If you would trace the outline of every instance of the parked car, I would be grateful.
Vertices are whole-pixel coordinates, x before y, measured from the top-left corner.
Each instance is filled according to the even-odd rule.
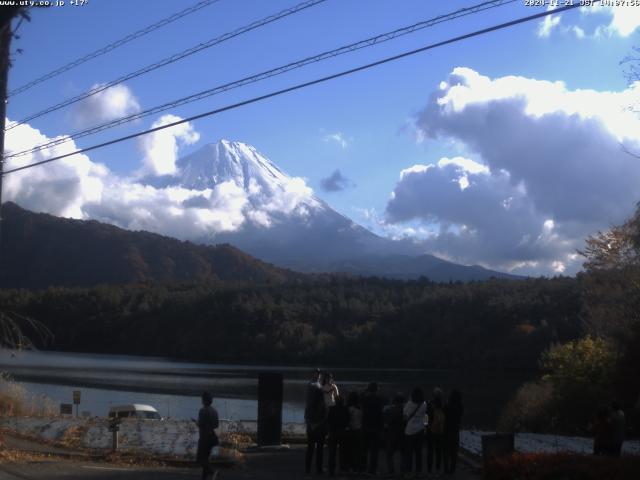
[[[149,405],[139,404],[126,404],[128,405],[111,406],[109,409],[109,418],[130,418],[153,419],[160,420],[161,416],[155,408]]]

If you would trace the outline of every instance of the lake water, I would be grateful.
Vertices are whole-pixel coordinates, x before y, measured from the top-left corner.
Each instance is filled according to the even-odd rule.
[[[283,422],[302,422],[305,388],[311,368],[307,366],[258,366],[191,363],[159,358],[53,352],[15,351],[0,350],[0,371],[5,371],[25,386],[33,397],[45,396],[55,403],[72,403],[72,391],[81,390],[80,411],[92,416],[106,416],[110,405],[141,403],[153,405],[165,417],[187,419],[196,416],[200,405],[200,392],[208,390],[214,394],[214,404],[222,418],[234,420],[255,420],[257,416],[257,377],[261,371],[277,371],[284,375],[284,395]],[[364,390],[369,380],[378,382],[382,395],[389,397],[396,392],[409,393],[412,387],[419,384],[429,393],[436,385],[444,389],[457,388],[464,392],[465,424],[486,428],[492,428],[502,408],[526,376],[491,372],[461,372],[441,370],[402,370],[331,368],[341,391]]]

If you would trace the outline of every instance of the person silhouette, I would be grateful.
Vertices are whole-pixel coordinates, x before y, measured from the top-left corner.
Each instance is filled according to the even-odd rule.
[[[443,450],[444,470],[445,474],[455,474],[460,441],[460,436],[461,420],[464,411],[461,392],[455,389],[451,391],[448,401],[444,407],[445,420],[444,421],[444,437]]]
[[[619,457],[621,456],[622,445],[624,441],[625,431],[625,415],[619,403],[615,402],[612,402],[609,417],[612,433],[612,443],[610,452],[612,456]]]
[[[383,431],[384,426],[383,407],[383,401],[378,392],[378,386],[376,382],[370,382],[362,399],[362,428],[364,443],[364,456],[367,461],[367,470],[368,474],[373,475],[377,474],[379,447],[380,437]]]
[[[196,460],[202,467],[202,480],[216,480],[218,472],[212,469],[209,461],[209,457],[213,448],[219,445],[219,441],[217,436],[215,430],[219,425],[219,420],[218,413],[212,405],[213,398],[211,393],[207,392],[203,392],[201,396],[202,403],[202,407],[199,411],[197,423],[199,430],[199,435]]]
[[[316,470],[318,474],[323,473],[323,453],[325,440],[327,433],[327,418],[328,410],[325,404],[323,394],[320,383],[321,376],[319,370],[315,370],[310,381],[307,385],[306,400],[304,415],[307,437],[307,447],[305,457],[305,474],[310,475],[312,461],[315,451],[316,459]]]

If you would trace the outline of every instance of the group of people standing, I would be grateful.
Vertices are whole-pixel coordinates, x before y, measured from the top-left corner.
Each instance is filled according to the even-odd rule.
[[[400,475],[421,475],[423,467],[424,446],[426,442],[427,474],[455,473],[460,437],[460,428],[463,411],[462,399],[459,391],[453,390],[445,403],[443,393],[439,388],[434,389],[431,399],[427,402],[423,391],[419,386],[413,389],[408,400],[401,394],[396,394],[389,405],[380,395],[376,383],[370,383],[364,392],[351,391],[346,398],[340,392],[331,373],[316,370],[307,386],[305,417],[307,435],[307,448],[305,460],[305,472],[310,475],[314,456],[316,473],[324,473],[323,455],[325,442],[328,446],[328,470],[330,475],[335,475],[337,466],[341,472],[377,474],[380,449],[385,452],[387,473],[395,474],[398,466]]]

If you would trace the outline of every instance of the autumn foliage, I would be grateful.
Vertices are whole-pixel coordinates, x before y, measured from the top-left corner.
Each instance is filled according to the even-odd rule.
[[[529,454],[517,453],[512,455],[493,459],[485,464],[484,479],[489,480],[627,480],[637,480],[640,476],[640,456],[629,456],[618,458],[560,453],[556,454],[542,453]]]

